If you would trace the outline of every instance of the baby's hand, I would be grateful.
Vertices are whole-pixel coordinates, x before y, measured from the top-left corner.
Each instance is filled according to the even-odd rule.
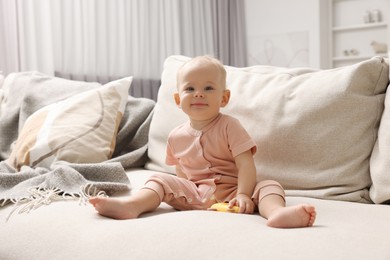
[[[254,211],[255,205],[254,203],[248,195],[244,194],[239,194],[229,202],[229,208],[231,208],[235,206],[238,206],[239,208],[239,213],[252,214]]]

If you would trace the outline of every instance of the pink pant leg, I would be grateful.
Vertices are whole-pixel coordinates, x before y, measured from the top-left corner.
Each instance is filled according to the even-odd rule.
[[[214,192],[215,188],[214,181],[209,179],[208,183],[197,184],[191,181],[173,175],[162,173],[152,175],[146,183],[144,188],[150,189],[156,192],[160,196],[160,201],[165,202],[170,205],[176,209],[181,210],[206,209],[213,203],[210,200]]]
[[[278,182],[271,180],[260,181],[255,187],[255,190],[253,195],[252,198],[256,205],[259,205],[261,200],[267,196],[272,195],[278,195],[282,197],[284,201],[285,199],[285,193],[283,188]]]

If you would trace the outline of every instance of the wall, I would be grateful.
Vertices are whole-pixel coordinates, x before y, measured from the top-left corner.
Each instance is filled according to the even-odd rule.
[[[294,67],[308,66],[316,68],[321,68],[326,66],[325,54],[327,50],[326,41],[326,30],[320,30],[329,23],[326,20],[326,0],[275,0],[271,1],[267,0],[245,0],[247,17],[246,18],[247,33],[248,41],[249,65],[262,64],[268,64],[277,66]]]

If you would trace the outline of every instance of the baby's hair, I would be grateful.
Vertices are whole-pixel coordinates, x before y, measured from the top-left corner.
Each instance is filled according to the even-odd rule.
[[[184,67],[189,64],[199,62],[206,62],[215,65],[220,72],[222,77],[223,85],[223,89],[227,88],[226,87],[226,75],[227,73],[224,66],[222,62],[216,58],[209,55],[204,55],[202,56],[197,56],[186,62],[179,68],[177,75],[177,79],[178,79],[181,72]]]

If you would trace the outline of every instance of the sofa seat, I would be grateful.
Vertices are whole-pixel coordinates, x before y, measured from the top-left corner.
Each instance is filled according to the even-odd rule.
[[[78,203],[74,201],[56,202],[48,206],[43,206],[29,213],[13,214],[7,223],[3,222],[14,206],[8,206],[0,211],[0,245],[0,259],[14,260],[27,259],[182,259],[341,259],[390,259],[390,249],[388,245],[390,230],[390,206],[366,204],[298,197],[287,197],[287,204],[310,203],[316,206],[318,216],[314,227],[301,229],[276,229],[267,227],[263,218],[256,214],[250,215],[204,211],[186,211],[180,212],[163,203],[155,212],[142,215],[138,220],[115,220],[104,218],[96,213],[91,205]],[[133,191],[137,190],[153,172],[145,169],[134,169],[127,172]]]

